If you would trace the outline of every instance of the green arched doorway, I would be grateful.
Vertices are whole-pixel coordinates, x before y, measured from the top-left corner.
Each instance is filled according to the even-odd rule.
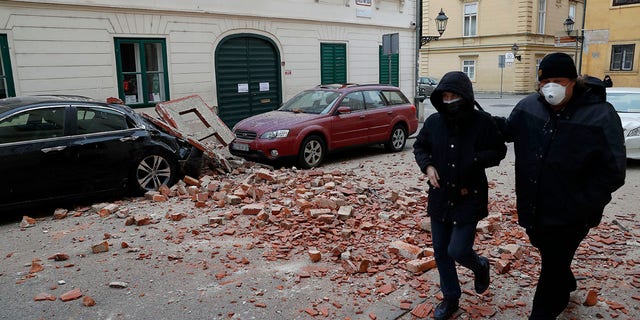
[[[252,34],[238,34],[225,37],[216,48],[215,58],[217,86],[218,115],[225,124],[231,128],[239,121],[247,117],[276,109],[281,104],[282,96],[280,70],[280,55],[274,43],[268,38]]]

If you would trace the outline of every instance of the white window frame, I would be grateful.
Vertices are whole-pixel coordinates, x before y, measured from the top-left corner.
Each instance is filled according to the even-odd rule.
[[[538,32],[539,34],[543,34],[545,33],[546,15],[546,4],[547,6],[546,0],[539,0],[538,17]]]
[[[470,37],[477,36],[478,24],[478,2],[471,3],[465,3],[463,7],[463,36]]]
[[[476,60],[472,59],[463,59],[462,62],[462,72],[463,72],[468,76],[471,81],[475,81],[476,75]]]

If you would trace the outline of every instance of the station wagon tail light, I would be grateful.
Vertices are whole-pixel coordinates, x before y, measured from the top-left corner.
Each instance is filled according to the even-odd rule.
[[[270,139],[268,140],[279,138],[283,138],[288,136],[289,132],[289,130],[287,129],[283,129],[281,130],[267,131],[260,136],[261,139]]]

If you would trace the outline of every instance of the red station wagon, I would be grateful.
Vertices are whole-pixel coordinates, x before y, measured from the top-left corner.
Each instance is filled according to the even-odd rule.
[[[417,109],[397,87],[389,85],[372,85],[340,84],[338,85],[322,85],[302,92],[293,97],[277,110],[253,116],[241,121],[234,126],[233,131],[236,137],[229,146],[231,154],[253,161],[271,164],[276,163],[294,163],[303,168],[312,168],[320,165],[327,153],[348,147],[379,144],[384,144],[389,151],[396,152],[403,150],[408,136],[416,132],[418,127]]]

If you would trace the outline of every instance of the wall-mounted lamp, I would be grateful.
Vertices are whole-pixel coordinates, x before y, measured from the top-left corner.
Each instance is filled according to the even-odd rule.
[[[435,19],[437,29],[439,33],[439,36],[421,36],[421,46],[422,46],[428,43],[433,40],[438,40],[442,35],[445,31],[448,18],[443,11],[442,7],[441,10],[439,14]]]
[[[563,23],[565,31],[567,35],[573,38],[578,42],[582,43],[584,39],[584,37],[580,35],[572,36],[571,34],[573,33],[574,29],[574,24],[575,24],[574,20],[570,17],[568,17]]]
[[[513,54],[515,59],[518,59],[516,60],[521,61],[521,55],[518,55],[519,46],[515,43],[514,43],[511,48],[511,50]]]

